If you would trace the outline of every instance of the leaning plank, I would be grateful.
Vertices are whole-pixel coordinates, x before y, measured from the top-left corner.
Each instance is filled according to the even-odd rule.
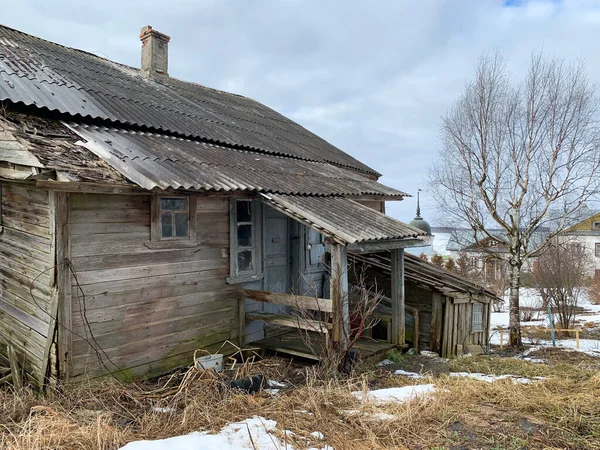
[[[9,344],[8,349],[8,353],[13,385],[16,390],[21,390],[23,387],[22,381],[21,372],[19,368],[17,357],[13,346]]]
[[[261,302],[270,303],[311,310],[330,313],[332,312],[332,301],[328,299],[323,299],[312,297],[295,295],[289,294],[275,293],[257,290],[244,289],[242,293],[246,298]]]
[[[246,313],[246,320],[258,320],[289,327],[324,333],[328,333],[331,326],[332,325],[321,321],[289,316],[255,312],[250,313]]]

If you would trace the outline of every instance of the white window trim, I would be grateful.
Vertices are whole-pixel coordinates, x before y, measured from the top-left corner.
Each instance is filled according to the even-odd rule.
[[[263,223],[262,216],[262,202],[248,198],[232,198],[230,202],[230,276],[226,283],[233,284],[249,282],[259,280],[264,277],[263,268],[262,228]],[[238,251],[237,238],[237,201],[251,201],[252,247],[252,270],[240,272],[238,268],[238,262],[237,255]]]
[[[150,241],[143,242],[147,248],[167,248],[190,247],[194,247],[198,245],[196,230],[197,202],[197,195],[179,195],[181,194],[169,195],[153,195],[151,199],[150,230]],[[186,237],[161,237],[161,219],[160,198],[183,198],[187,199],[188,205],[188,232]]]

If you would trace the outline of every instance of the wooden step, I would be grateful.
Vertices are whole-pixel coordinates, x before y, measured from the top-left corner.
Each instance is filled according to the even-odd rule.
[[[331,324],[315,320],[285,315],[279,315],[267,313],[255,312],[248,312],[245,316],[247,320],[257,320],[272,323],[279,325],[324,333],[328,333],[331,326]]]

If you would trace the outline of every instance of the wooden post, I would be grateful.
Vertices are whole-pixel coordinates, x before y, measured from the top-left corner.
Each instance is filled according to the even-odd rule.
[[[56,227],[55,231],[56,237],[56,251],[57,279],[56,283],[57,293],[58,331],[58,358],[60,371],[58,375],[63,381],[67,381],[70,375],[72,356],[72,318],[71,273],[66,261],[70,258],[69,201],[69,193],[63,192],[58,192],[56,199],[55,215]]]
[[[580,346],[579,339],[579,335],[580,331],[579,330],[575,330],[576,336],[576,349],[579,350]]]
[[[391,276],[392,298],[392,344],[397,345],[403,345],[405,342],[405,300],[404,277],[404,249],[393,249],[391,252]]]
[[[503,332],[501,329],[499,333],[500,337],[500,350],[504,349],[503,348]]]
[[[342,350],[346,350],[349,342],[350,334],[348,292],[347,248],[339,244],[330,244],[329,249],[331,256],[331,265],[330,292],[332,303],[333,333],[333,341],[340,346]]]

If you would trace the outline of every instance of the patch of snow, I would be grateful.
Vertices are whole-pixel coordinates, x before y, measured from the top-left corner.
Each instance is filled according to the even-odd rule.
[[[414,372],[410,372],[402,370],[399,369],[394,372],[394,375],[399,375],[404,376],[409,378],[420,379],[425,377],[421,374],[416,373]]]
[[[380,367],[388,365],[394,364],[393,361],[392,361],[388,359],[385,359],[376,364],[378,365],[376,366]]]
[[[351,392],[353,396],[360,400],[369,400],[379,404],[389,402],[404,402],[420,398],[424,398],[436,391],[435,385],[431,384],[425,384],[421,385],[415,385],[396,388],[391,388],[367,391],[366,399],[364,392],[360,391]]]
[[[306,410],[295,410],[294,412],[300,414],[304,414],[313,415],[315,414]]]
[[[498,376],[494,375],[488,375],[481,373],[457,372],[451,372],[448,376],[453,377],[470,378],[481,381],[492,383],[499,380],[510,379],[513,383],[518,384],[529,384],[533,380],[525,377],[521,377],[514,375],[502,375]],[[540,380],[545,379],[542,377],[535,377],[536,380]]]
[[[362,412],[358,410],[344,410],[339,413],[349,416],[355,416],[359,415],[367,420],[376,420],[383,421],[396,420],[398,417],[394,415],[382,412],[378,413],[370,413]]]
[[[271,395],[277,395],[280,391],[280,389],[276,389],[268,388],[267,389],[263,389],[263,391]]]
[[[231,450],[245,449],[294,450],[289,443],[281,442],[272,432],[276,431],[277,422],[259,416],[255,416],[249,419],[227,425],[217,434],[210,434],[206,432],[194,432],[187,435],[160,440],[148,441],[137,441],[126,444],[121,450],[191,450],[208,449]],[[326,446],[320,450],[334,450],[330,447]],[[289,435],[290,431],[285,430],[285,434]]]
[[[525,361],[536,364],[546,364],[547,362],[547,360],[539,358],[524,357],[522,358],[518,358],[524,361]]]
[[[160,413],[172,413],[176,411],[175,408],[169,407],[155,407],[154,406],[153,411]]]
[[[273,380],[268,380],[267,383],[268,386],[272,388],[286,388],[287,386],[287,384]]]
[[[317,431],[315,431],[309,434],[315,439],[319,440],[323,440],[325,439],[325,435],[321,432]]]

